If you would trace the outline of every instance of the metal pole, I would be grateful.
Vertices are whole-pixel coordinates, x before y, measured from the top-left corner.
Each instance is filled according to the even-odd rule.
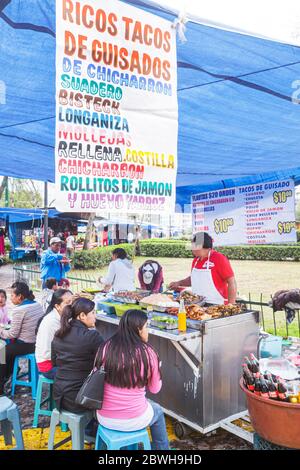
[[[44,248],[45,250],[48,249],[48,184],[46,181],[44,184]]]

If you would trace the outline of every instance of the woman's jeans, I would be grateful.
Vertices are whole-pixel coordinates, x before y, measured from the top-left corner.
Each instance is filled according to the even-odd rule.
[[[169,445],[168,438],[165,421],[164,414],[161,406],[149,400],[154,411],[154,415],[149,425],[150,427],[152,439],[152,450],[169,450]]]

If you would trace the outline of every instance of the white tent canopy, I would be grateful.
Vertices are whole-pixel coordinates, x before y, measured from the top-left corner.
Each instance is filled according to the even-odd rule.
[[[253,0],[249,1],[245,0],[162,0],[149,2],[162,7],[172,12],[185,14],[187,20],[221,29],[298,46],[300,46],[300,0]]]

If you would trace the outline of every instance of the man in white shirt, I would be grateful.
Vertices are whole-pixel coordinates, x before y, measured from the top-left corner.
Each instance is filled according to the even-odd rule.
[[[124,291],[131,291],[135,290],[135,285],[134,281],[135,275],[134,269],[131,261],[127,257],[126,251],[121,248],[116,248],[112,253],[112,262],[110,263],[107,275],[99,278],[99,282],[105,285],[104,289],[107,291],[111,289],[115,292]]]

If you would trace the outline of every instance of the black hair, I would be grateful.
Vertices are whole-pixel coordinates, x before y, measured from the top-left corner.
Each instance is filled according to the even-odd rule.
[[[72,294],[73,293],[69,290],[60,288],[53,292],[53,295],[44,315],[39,319],[36,327],[35,334],[37,335],[39,327],[41,323],[45,316],[47,316],[55,307],[55,305],[59,305],[63,302],[63,298],[66,293],[68,293]]]
[[[0,289],[0,294],[3,294],[4,295],[6,300],[7,300],[7,294],[5,290],[4,289]]]
[[[35,297],[32,291],[32,290],[29,289],[29,287],[26,282],[21,281],[17,281],[13,283],[11,287],[14,291],[15,295],[22,295],[24,299],[26,299],[32,301],[36,298]]]
[[[88,315],[95,307],[95,303],[88,299],[83,297],[79,297],[73,301],[71,305],[68,305],[64,307],[61,317],[61,324],[60,329],[56,332],[55,336],[59,338],[64,338],[70,331],[72,327],[71,323],[73,319],[76,320],[80,313],[85,313],[83,314]]]
[[[117,248],[112,251],[112,255],[114,255],[118,258],[121,259],[125,259],[127,258],[127,254],[125,250],[122,248]]]
[[[47,278],[45,282],[45,287],[49,289],[51,289],[57,284],[57,280],[55,278],[51,277],[52,278]]]
[[[213,246],[213,240],[211,236],[208,233],[204,232],[197,232],[193,237],[192,242],[199,246],[202,246],[202,248],[207,249],[211,249]]]
[[[99,347],[96,358],[96,367],[100,368],[104,361],[106,373],[105,381],[114,386],[121,388],[143,387],[148,385],[152,378],[152,371],[150,354],[151,350],[160,362],[158,356],[152,346],[142,341],[139,333],[147,321],[147,314],[141,310],[130,309],[125,312],[120,321],[117,332],[106,342]]]

